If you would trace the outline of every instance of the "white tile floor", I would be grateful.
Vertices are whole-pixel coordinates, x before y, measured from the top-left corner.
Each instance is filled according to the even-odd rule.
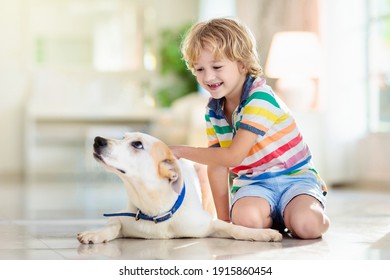
[[[106,220],[102,217],[102,213],[120,210],[125,205],[124,190],[119,181],[101,183],[87,183],[83,182],[73,183],[34,183],[30,184],[12,183],[1,183],[0,188],[0,259],[18,260],[35,259],[41,260],[60,259],[169,259],[196,259],[200,260],[219,259],[263,259],[267,260],[294,259],[319,259],[323,260],[334,259],[362,260],[371,259],[390,259],[390,193],[343,190],[331,190],[328,196],[328,214],[331,219],[331,227],[321,240],[298,240],[285,237],[281,243],[248,242],[222,239],[198,239],[152,240],[128,239],[115,240],[106,244],[90,245],[80,245],[76,239],[76,234],[81,231],[102,226]]]

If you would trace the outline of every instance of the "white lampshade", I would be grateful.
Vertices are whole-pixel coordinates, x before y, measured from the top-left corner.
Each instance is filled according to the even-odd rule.
[[[267,60],[266,64],[265,73],[269,78],[292,78],[296,77],[303,78],[319,78],[320,58],[320,47],[318,38],[315,33],[309,32],[279,32],[274,35]]]

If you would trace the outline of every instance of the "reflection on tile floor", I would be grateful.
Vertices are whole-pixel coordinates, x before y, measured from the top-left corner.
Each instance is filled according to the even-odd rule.
[[[328,199],[327,211],[331,219],[331,227],[321,240],[298,240],[287,237],[280,243],[251,242],[209,238],[209,239],[145,240],[137,239],[125,239],[115,240],[106,244],[88,245],[80,245],[75,236],[80,231],[101,227],[107,221],[101,217],[102,213],[120,210],[126,205],[124,190],[119,182],[94,183],[56,183],[42,183],[24,184],[10,183],[0,185],[0,259],[36,259],[40,260],[61,259],[186,259],[206,260],[213,259],[265,259],[269,260],[288,259],[347,259],[351,260],[362,259],[390,259],[390,193],[342,190],[331,190]]]

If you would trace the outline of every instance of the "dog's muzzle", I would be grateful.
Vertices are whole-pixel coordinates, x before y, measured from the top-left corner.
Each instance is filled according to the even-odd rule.
[[[95,137],[94,142],[94,146],[93,144],[94,150],[93,156],[96,157],[94,158],[101,161],[104,162],[103,158],[101,156],[102,152],[104,149],[108,144],[106,139],[98,136],[99,137]]]
[[[107,148],[107,140],[104,138],[97,136],[99,137],[95,137],[94,142],[94,146],[93,144],[94,150],[96,153],[100,153],[106,146]]]
[[[104,138],[97,136],[94,140],[94,145],[93,143],[94,150],[93,155],[95,159],[107,165],[107,164],[103,158],[106,153],[105,154],[104,150],[108,145],[108,140]],[[112,166],[114,168],[118,171],[123,174],[126,174],[125,170]]]

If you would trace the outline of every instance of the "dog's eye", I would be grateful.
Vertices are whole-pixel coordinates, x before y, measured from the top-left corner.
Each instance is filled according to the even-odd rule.
[[[132,143],[131,141],[131,146],[135,148],[136,149],[144,149],[143,145],[141,141],[133,141]]]

